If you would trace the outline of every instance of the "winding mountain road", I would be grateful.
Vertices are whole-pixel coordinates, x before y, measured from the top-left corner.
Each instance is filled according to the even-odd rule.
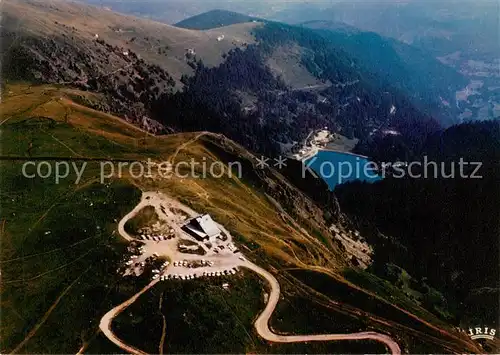
[[[328,334],[306,335],[279,335],[272,332],[269,327],[269,320],[273,313],[279,300],[280,290],[279,284],[275,277],[267,271],[248,261],[240,266],[242,266],[258,274],[270,283],[271,288],[271,292],[266,306],[263,312],[260,314],[255,323],[255,327],[259,335],[266,340],[271,342],[288,343],[318,341],[358,340],[374,340],[384,343],[390,350],[393,355],[397,355],[401,354],[401,349],[393,339],[386,335],[375,332],[364,332],[345,334]]]
[[[129,353],[134,354],[146,355],[148,354],[134,347],[129,345],[123,341],[114,334],[111,329],[111,324],[114,318],[122,312],[128,307],[132,304],[143,294],[156,284],[159,280],[154,280],[136,294],[126,301],[107,312],[102,318],[99,325],[100,329],[107,338],[116,345]]]
[[[269,321],[278,303],[280,294],[280,288],[279,283],[273,275],[264,269],[245,259],[241,261],[240,266],[248,269],[256,273],[266,280],[269,284],[271,289],[267,304],[265,308],[255,322],[255,328],[258,334],[264,339],[271,342],[282,343],[289,343],[319,341],[363,340],[374,340],[385,344],[390,350],[392,355],[401,355],[401,350],[397,343],[390,337],[384,334],[373,332],[363,332],[344,334],[327,334],[305,335],[280,335],[272,332],[269,326]],[[117,346],[130,353],[144,355],[145,352],[127,344],[113,333],[111,329],[111,324],[114,318],[132,304],[143,294],[157,283],[158,279],[153,281],[128,300],[115,307],[105,314],[100,323],[100,328],[104,335]],[[134,216],[135,212],[141,207],[140,203],[135,209],[128,214],[120,221],[118,230],[121,236],[130,241],[131,237],[125,232],[124,227],[126,221]]]

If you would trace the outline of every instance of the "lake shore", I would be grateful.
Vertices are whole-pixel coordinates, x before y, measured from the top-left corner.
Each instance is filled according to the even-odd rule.
[[[337,185],[353,181],[375,182],[383,178],[377,174],[369,173],[372,169],[368,168],[370,161],[368,157],[348,152],[329,149],[317,149],[316,155],[311,154],[301,162],[309,167],[328,184],[330,190],[333,191]],[[346,174],[346,168],[348,168]]]
[[[362,155],[346,151],[339,150],[328,148],[320,148],[322,149],[318,149],[316,153],[310,157],[313,157],[320,152],[331,152],[336,153],[349,155],[369,160],[369,157],[367,156]]]

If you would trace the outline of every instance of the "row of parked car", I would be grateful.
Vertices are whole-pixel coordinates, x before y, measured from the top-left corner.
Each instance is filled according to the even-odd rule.
[[[222,276],[235,275],[238,270],[235,266],[234,268],[222,271],[207,272],[203,272],[202,274],[197,273],[187,274],[188,275],[175,274],[161,275],[157,272],[152,278],[153,280],[160,279],[160,281],[166,281],[164,280],[174,279],[189,280],[201,277],[218,277]]]

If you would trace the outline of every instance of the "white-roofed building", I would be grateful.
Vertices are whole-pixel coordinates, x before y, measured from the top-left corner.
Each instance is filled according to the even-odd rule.
[[[210,215],[207,214],[200,216],[193,219],[183,226],[184,230],[199,240],[204,241],[208,240],[212,242],[221,234],[221,231],[214,221],[212,219]]]

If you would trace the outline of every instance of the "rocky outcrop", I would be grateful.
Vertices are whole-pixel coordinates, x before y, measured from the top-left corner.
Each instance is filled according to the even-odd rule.
[[[152,133],[165,133],[165,127],[149,117],[149,107],[161,94],[172,91],[175,86],[175,81],[165,70],[156,65],[147,63],[135,53],[127,49],[113,46],[101,39],[83,40],[77,37],[68,38],[64,33],[61,37],[53,37],[48,39],[31,36],[15,37],[14,33],[3,33],[9,44],[2,58],[4,80],[25,80],[33,82],[61,84],[104,94],[105,102],[84,102],[84,104],[105,112],[111,112],[121,116],[130,122],[138,125]]]

